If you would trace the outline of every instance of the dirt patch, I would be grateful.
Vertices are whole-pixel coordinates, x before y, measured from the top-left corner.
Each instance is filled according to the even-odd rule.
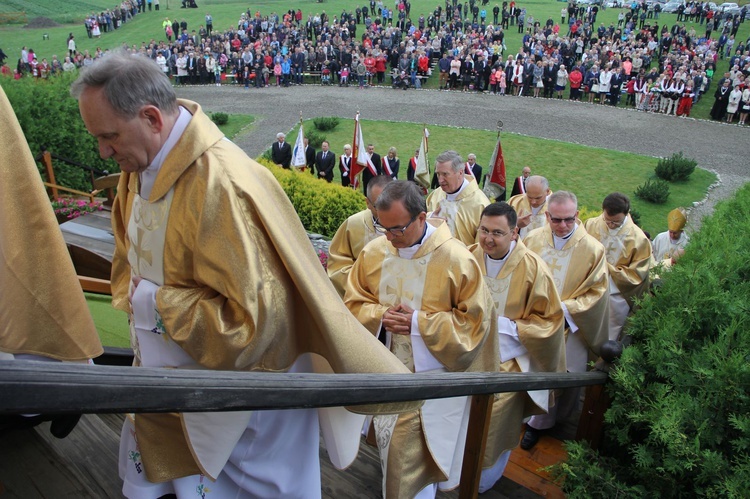
[[[49,18],[40,16],[32,19],[23,28],[35,29],[42,28],[51,28],[58,27],[62,26],[62,25]]]

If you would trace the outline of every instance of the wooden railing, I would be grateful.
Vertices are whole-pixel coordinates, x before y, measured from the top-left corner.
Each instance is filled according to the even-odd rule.
[[[493,393],[578,387],[604,384],[608,376],[605,372],[567,373],[456,373],[392,375],[348,374],[290,374],[144,368],[45,363],[42,369],[35,361],[0,362],[0,414],[42,413],[47,414],[157,412],[195,412],[282,409],[361,405],[474,395],[462,471],[460,498],[471,498],[477,495]]]
[[[59,197],[59,191],[63,191],[75,196],[88,197],[92,203],[95,197],[104,192],[107,198],[105,205],[111,206],[114,199],[114,190],[119,180],[119,173],[111,174],[105,170],[100,170],[54,154],[46,150],[34,159],[42,163],[44,167],[46,181],[42,182],[49,190],[50,195],[54,200]],[[92,189],[90,192],[86,192],[59,185],[57,183],[52,161],[54,159],[60,161],[66,164],[80,169],[89,172]]]

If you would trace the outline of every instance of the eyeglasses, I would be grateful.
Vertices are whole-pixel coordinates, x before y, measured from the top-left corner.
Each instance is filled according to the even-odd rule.
[[[498,230],[492,231],[490,231],[483,227],[479,227],[477,231],[480,234],[486,237],[500,238],[506,236],[510,233],[503,232]]]
[[[574,217],[562,218],[550,217],[550,223],[556,224],[560,224],[565,223],[563,224],[569,225],[575,222],[576,218]]]
[[[625,221],[624,217],[622,221],[618,222],[610,220],[607,220],[605,217],[604,221],[605,223],[608,227],[613,229],[621,227],[624,223]]]
[[[399,237],[403,236],[410,225],[416,220],[418,216],[414,216],[404,227],[398,228],[397,227],[391,228],[387,228],[382,226],[377,219],[374,224],[374,227],[377,232],[384,234],[388,232],[395,236]]]

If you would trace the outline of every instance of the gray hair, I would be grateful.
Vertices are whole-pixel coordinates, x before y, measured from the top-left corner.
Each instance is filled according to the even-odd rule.
[[[577,209],[578,204],[577,202],[577,198],[572,192],[566,191],[557,191],[549,196],[548,201],[548,205],[555,204],[561,204],[571,200],[575,204]]]
[[[532,175],[527,179],[526,184],[527,190],[529,185],[533,185],[535,184],[540,185],[545,192],[549,189],[549,182],[545,177],[537,175]]]
[[[276,137],[277,139],[280,138],[285,138],[285,134],[281,132],[277,133]]]
[[[426,201],[415,182],[400,180],[394,180],[386,185],[375,204],[375,208],[379,211],[385,211],[389,210],[394,202],[401,201],[411,217],[415,217],[427,210],[426,205]]]
[[[436,160],[436,164],[450,162],[451,168],[454,172],[462,171],[464,168],[464,163],[462,158],[456,151],[452,150],[447,150],[437,156]]]
[[[112,52],[81,71],[79,78],[71,86],[70,93],[77,100],[87,88],[103,88],[105,97],[117,114],[126,119],[134,118],[144,105],[153,105],[165,114],[174,116],[178,111],[175,92],[169,80],[154,61],[142,56],[132,56],[122,49]]]

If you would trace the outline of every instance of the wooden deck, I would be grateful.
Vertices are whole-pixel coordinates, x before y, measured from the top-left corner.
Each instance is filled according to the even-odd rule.
[[[84,415],[78,425],[66,439],[58,440],[49,433],[49,423],[44,423],[33,429],[16,431],[2,437],[3,450],[0,454],[0,499],[73,498],[83,499],[121,498],[121,483],[117,471],[117,460],[120,430],[123,418],[119,415]],[[369,499],[381,499],[381,472],[376,450],[362,441],[359,456],[351,467],[344,471],[335,470],[328,460],[325,449],[321,444],[322,497],[328,499],[356,498]],[[542,497],[503,477],[493,489],[483,494],[481,498],[494,499],[516,498],[527,499]],[[452,491],[448,493],[439,492],[437,498],[458,498],[458,491]]]

